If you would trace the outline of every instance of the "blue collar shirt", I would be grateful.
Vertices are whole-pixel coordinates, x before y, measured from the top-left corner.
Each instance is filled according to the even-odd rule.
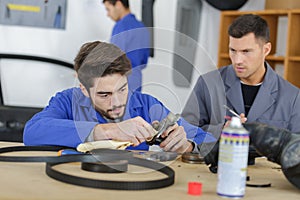
[[[23,140],[25,145],[58,145],[72,147],[77,147],[78,144],[84,142],[97,124],[108,123],[106,119],[101,116],[94,108],[89,98],[88,98],[81,92],[80,88],[71,88],[58,93],[49,100],[49,105],[40,112],[36,114],[26,123],[24,131]],[[128,101],[123,119],[124,120],[139,116],[149,123],[151,123],[156,120],[160,121],[165,118],[170,111],[159,101],[155,98],[149,95],[138,92],[128,94]],[[210,134],[197,127],[190,124],[180,117],[178,124],[183,126],[187,134],[187,139],[194,142],[199,145],[203,142],[210,142],[215,141],[215,138]],[[149,146],[144,142],[135,147],[130,147],[130,149],[144,150],[148,150]]]

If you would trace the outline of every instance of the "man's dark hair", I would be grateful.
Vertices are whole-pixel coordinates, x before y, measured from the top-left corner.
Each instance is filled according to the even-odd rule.
[[[74,60],[74,68],[78,74],[78,78],[80,82],[84,85],[87,90],[92,87],[93,87],[95,78],[103,77],[109,75],[114,74],[129,75],[131,71],[131,64],[125,53],[116,46],[112,44],[98,41],[93,41],[95,42],[90,42],[86,43],[81,47],[79,52]]]
[[[232,37],[236,38],[240,38],[244,36],[249,33],[254,33],[256,39],[260,39],[264,41],[265,42],[270,42],[269,29],[267,22],[264,19],[257,15],[249,14],[245,14],[247,15],[238,16],[240,17],[236,18],[230,26],[228,30],[228,34]]]
[[[115,5],[117,1],[120,1],[122,3],[125,8],[129,8],[129,0],[103,0],[103,3],[108,2],[113,5]]]

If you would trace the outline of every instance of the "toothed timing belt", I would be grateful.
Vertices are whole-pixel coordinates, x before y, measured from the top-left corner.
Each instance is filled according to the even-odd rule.
[[[131,152],[122,150],[102,149],[98,149],[87,154],[78,154],[58,156],[15,156],[1,155],[1,154],[13,152],[36,151],[58,151],[66,148],[65,147],[53,146],[14,146],[12,147],[8,147],[0,148],[0,161],[7,162],[46,162],[46,174],[50,177],[63,182],[76,185],[95,188],[119,190],[144,190],[162,188],[174,184],[175,172],[168,166],[149,160],[134,157]],[[119,161],[121,160],[127,160],[129,164],[140,166],[155,170],[168,176],[160,179],[144,181],[119,181],[105,180],[85,178],[64,173],[57,170],[54,167],[58,165],[73,162],[80,162],[83,164],[104,162]]]

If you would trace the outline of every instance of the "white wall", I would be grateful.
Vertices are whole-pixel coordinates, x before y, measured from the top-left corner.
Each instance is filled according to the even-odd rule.
[[[101,39],[102,40],[108,40],[110,35],[110,30],[114,23],[106,17],[106,12],[100,0],[67,0],[67,13],[66,30],[27,27],[23,26],[12,26],[0,25],[0,52],[22,53],[46,56],[53,58],[58,58],[67,61],[72,61],[82,43],[88,41]]]
[[[204,1],[203,1],[199,34],[197,47],[199,47],[196,52],[195,67],[192,80],[191,87],[189,88],[176,87],[173,82],[172,77],[172,72],[173,68],[172,64],[173,58],[172,52],[174,52],[173,45],[174,47],[174,38],[176,33],[175,30],[176,9],[177,1],[171,0],[156,0],[154,9],[155,15],[154,25],[156,30],[155,33],[155,47],[162,47],[162,49],[156,50],[154,58],[150,59],[148,67],[143,72],[145,86],[144,86],[143,91],[154,95],[163,102],[174,112],[180,113],[192,89],[192,88],[200,74],[216,69],[218,46],[220,11],[214,8]],[[239,10],[260,10],[264,9],[265,0],[250,0]]]
[[[0,25],[0,53],[20,53],[37,55],[60,59],[72,63],[74,58],[80,47],[84,42],[96,40],[100,40],[109,41],[109,39],[114,22],[106,16],[106,12],[101,0],[67,0],[67,15],[66,30],[60,30]],[[154,58],[150,58],[148,66],[143,72],[144,79],[143,84],[143,92],[151,94],[159,99],[169,107],[172,111],[177,112],[181,111],[192,88],[181,88],[174,85],[172,78],[172,66],[174,46],[177,0],[156,0],[154,5],[155,45],[156,49]],[[192,81],[192,87],[198,76],[203,73],[216,68],[219,28],[220,11],[210,6],[203,0],[203,7],[201,17],[197,54],[195,62],[195,68]],[[258,10],[264,8],[264,0],[250,0],[240,10]],[[140,19],[141,17],[141,8],[142,0],[130,0],[132,12]],[[45,105],[52,94],[41,92],[39,94],[33,93],[33,94],[45,97],[41,102],[40,98],[36,104]],[[18,93],[13,93],[14,98],[19,98],[21,102],[23,97],[18,97]],[[66,87],[70,87],[70,81],[67,81]],[[75,79],[70,74],[68,79]],[[53,88],[53,95],[58,88]],[[32,75],[36,72],[32,70]],[[16,79],[16,84],[20,84]]]
[[[0,25],[0,53],[15,53],[39,56],[43,56],[57,59],[73,63],[74,58],[82,44],[88,41],[101,40],[108,41],[110,36],[110,31],[114,23],[106,16],[106,12],[101,0],[67,0],[67,18],[65,30],[56,29],[38,28],[22,26],[16,26]],[[26,67],[26,74],[32,75],[29,77],[24,75],[19,68],[19,63],[10,63],[8,68],[1,68],[0,72],[2,80],[2,89],[5,94],[4,99],[8,105],[16,105],[44,107],[48,102],[49,98],[58,91],[67,88],[78,85],[75,79],[74,73],[66,70],[65,74],[60,76],[63,70],[58,70],[57,67],[46,67],[40,66],[39,69],[32,67]],[[35,81],[45,80],[38,85]],[[53,78],[54,82],[46,82],[50,79]],[[3,60],[0,65],[6,66]],[[4,82],[3,78],[9,80]],[[54,79],[55,75],[59,79]],[[36,78],[37,75],[41,77]],[[30,86],[30,80],[32,84]],[[9,75],[14,74],[14,76]]]

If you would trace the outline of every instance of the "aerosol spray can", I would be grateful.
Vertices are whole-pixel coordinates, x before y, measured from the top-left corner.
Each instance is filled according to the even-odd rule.
[[[249,143],[249,133],[242,125],[240,119],[236,117],[232,117],[229,126],[225,127],[222,132],[219,145],[218,173],[218,177],[217,194],[224,197],[236,198],[240,198],[244,196],[245,192],[248,159]]]

